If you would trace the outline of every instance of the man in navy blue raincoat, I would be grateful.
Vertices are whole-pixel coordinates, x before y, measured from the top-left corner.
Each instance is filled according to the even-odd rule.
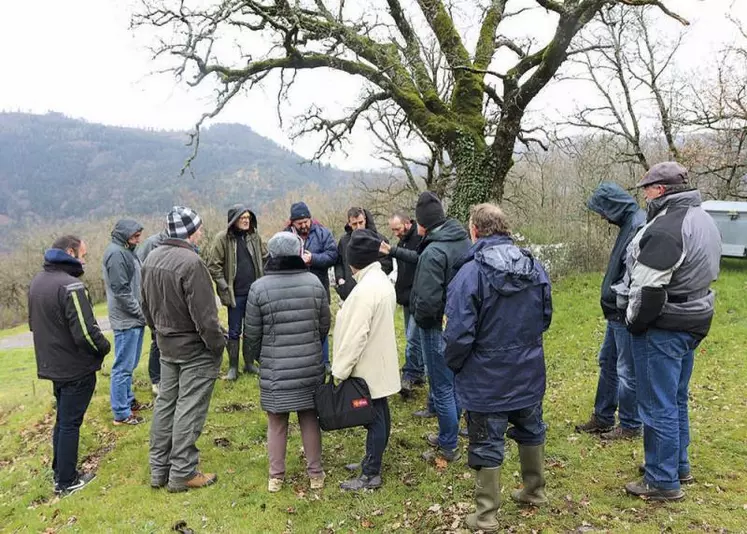
[[[547,502],[543,472],[545,433],[542,411],[546,377],[542,336],[550,325],[552,313],[551,286],[544,268],[528,251],[518,248],[511,238],[505,215],[499,207],[491,204],[472,206],[469,227],[473,245],[455,266],[456,272],[448,288],[445,314],[447,321],[444,332],[446,363],[455,372],[455,386],[458,405],[467,411],[469,442],[468,465],[477,471],[475,496],[477,511],[466,518],[469,528],[493,531],[500,527],[495,515],[500,507],[500,471],[504,456],[504,437],[506,433],[518,443],[524,489],[512,492],[512,498],[522,504],[538,505]]]

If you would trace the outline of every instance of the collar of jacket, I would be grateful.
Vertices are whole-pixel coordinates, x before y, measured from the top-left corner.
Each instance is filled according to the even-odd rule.
[[[699,190],[695,189],[690,189],[682,191],[682,190],[669,193],[650,201],[647,208],[647,213],[648,221],[652,220],[662,211],[666,208],[673,207],[694,207],[702,205],[702,198]]]
[[[308,269],[301,256],[280,256],[278,257],[270,257],[267,262],[266,266],[266,270],[275,273],[287,273],[302,272]]]
[[[188,241],[183,239],[168,237],[163,243],[164,246],[172,246],[182,248],[189,249],[196,253],[197,253],[197,247]]]
[[[371,264],[353,274],[353,277],[358,284],[369,272],[377,270],[382,270],[381,265],[377,260]]]
[[[65,272],[77,278],[84,274],[84,268],[81,262],[77,259],[71,256],[61,249],[49,248],[44,255],[44,266],[45,270],[50,271],[57,270]]]

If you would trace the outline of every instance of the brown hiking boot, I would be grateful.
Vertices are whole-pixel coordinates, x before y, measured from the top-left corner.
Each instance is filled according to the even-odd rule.
[[[678,501],[683,499],[685,495],[681,489],[675,489],[669,490],[657,488],[649,485],[644,480],[631,482],[625,485],[625,489],[628,494],[639,497],[645,500],[658,501]]]
[[[186,491],[192,489],[197,489],[212,485],[217,481],[217,474],[208,473],[204,474],[198,471],[192,478],[183,483],[175,484],[170,481],[168,485],[168,491],[173,493]]]
[[[580,424],[575,426],[575,431],[581,433],[604,433],[609,432],[613,430],[613,425],[608,425],[603,423],[599,420],[595,414],[592,414],[590,418],[586,423]]]
[[[642,436],[642,431],[640,428],[632,429],[627,429],[623,427],[617,425],[612,431],[603,433],[600,436],[601,439],[609,441],[620,440],[629,440],[638,438]]]

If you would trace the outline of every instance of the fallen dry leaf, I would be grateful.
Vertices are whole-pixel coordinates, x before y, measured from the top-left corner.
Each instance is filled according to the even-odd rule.
[[[361,522],[361,527],[366,528],[374,528],[374,524],[370,521],[367,519],[363,519]]]
[[[438,470],[444,470],[448,466],[448,462],[444,459],[439,457],[435,459],[435,465]]]

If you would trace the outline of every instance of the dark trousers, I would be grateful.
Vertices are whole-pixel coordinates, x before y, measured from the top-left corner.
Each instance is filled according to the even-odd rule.
[[[375,413],[374,420],[367,426],[366,453],[362,463],[362,474],[369,477],[380,475],[382,466],[383,455],[387,445],[390,434],[391,422],[387,397],[373,400],[373,406]]]
[[[237,340],[241,339],[248,297],[248,295],[235,295],[236,307],[227,307],[228,329],[228,339],[233,340]]]
[[[152,384],[159,384],[161,379],[160,350],[157,343],[157,336],[155,331],[151,328],[151,341],[148,367],[149,377]]]
[[[520,445],[532,446],[541,445],[545,442],[546,427],[542,418],[542,406],[541,402],[532,406],[514,411],[486,413],[467,411],[467,421],[469,438],[468,455],[468,465],[473,469],[501,467],[504,458],[505,435],[514,440]]]
[[[92,373],[77,380],[64,382],[53,381],[53,387],[57,410],[55,423],[53,431],[53,460],[52,465],[55,481],[62,490],[73,484],[78,477],[77,468],[80,428],[89,405],[96,385],[96,374]]]

